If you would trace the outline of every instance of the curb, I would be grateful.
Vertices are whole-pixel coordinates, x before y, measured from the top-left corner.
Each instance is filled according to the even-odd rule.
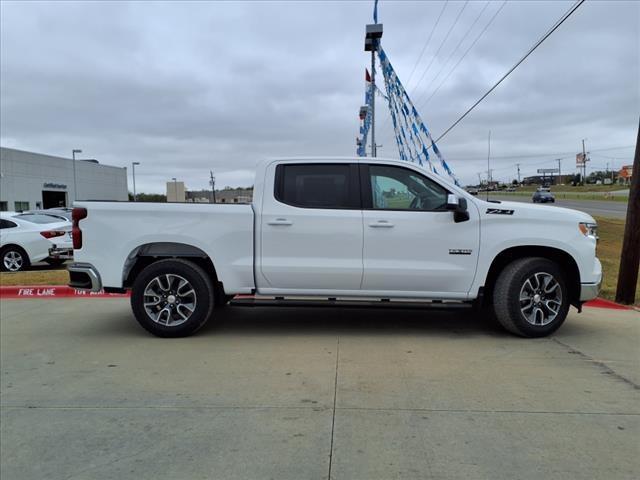
[[[615,303],[615,302],[598,297],[598,298],[587,302],[583,305],[587,307],[598,308],[610,309],[619,310],[633,310],[634,308],[630,306]]]
[[[91,292],[76,289],[63,285],[56,285],[52,286],[44,285],[36,286],[0,286],[0,298],[5,299],[66,298],[125,298],[130,296],[130,292],[122,294],[121,293]],[[585,307],[610,309],[619,310],[635,310],[635,308],[629,306],[618,304],[612,301],[599,298],[584,303]],[[253,297],[250,295],[241,295],[240,297]]]
[[[122,294],[116,293],[107,293],[101,290],[100,292],[92,292],[76,289],[63,285],[39,285],[35,286],[4,286],[0,287],[0,298],[5,299],[21,299],[52,298],[119,298],[128,297],[129,293]]]

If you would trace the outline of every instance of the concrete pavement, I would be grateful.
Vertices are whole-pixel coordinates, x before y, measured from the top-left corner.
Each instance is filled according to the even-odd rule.
[[[640,471],[640,389],[640,312],[587,309],[580,315],[574,312],[555,337],[525,341],[484,325],[468,314],[423,312],[416,310],[257,308],[229,307],[197,336],[184,339],[159,339],[148,335],[135,323],[125,299],[0,300],[1,358],[1,478],[150,478],[280,479],[505,478],[637,478]]]

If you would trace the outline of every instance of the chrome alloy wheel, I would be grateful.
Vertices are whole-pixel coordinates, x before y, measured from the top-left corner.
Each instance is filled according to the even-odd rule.
[[[150,319],[159,324],[170,327],[174,327],[182,324],[188,320],[195,310],[196,306],[196,294],[191,284],[184,278],[178,275],[172,274],[164,274],[154,278],[146,285],[143,296],[143,301],[145,310]]]
[[[20,270],[24,264],[24,260],[22,255],[17,251],[13,250],[9,250],[4,254],[3,259],[3,263],[5,268],[9,271],[14,272]]]
[[[544,272],[539,272],[534,274],[525,281],[520,291],[519,299],[521,311],[526,321],[531,324],[537,326],[544,326],[550,323],[556,318],[560,311],[562,304],[562,290],[560,285],[556,279],[551,274]]]

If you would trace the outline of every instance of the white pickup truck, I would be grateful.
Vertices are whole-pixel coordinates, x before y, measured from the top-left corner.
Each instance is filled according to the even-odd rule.
[[[131,289],[131,305],[138,322],[151,333],[165,337],[185,336],[196,332],[219,308],[239,294],[256,296],[243,304],[301,304],[303,300],[388,306],[476,307],[498,320],[509,332],[526,337],[546,336],[563,324],[571,304],[580,309],[583,302],[597,296],[602,276],[601,264],[596,257],[596,223],[587,213],[562,208],[516,203],[484,201],[414,164],[396,160],[365,158],[298,158],[269,160],[257,167],[252,205],[221,204],[77,202],[73,214],[74,263],[69,268],[72,288],[119,292]]]

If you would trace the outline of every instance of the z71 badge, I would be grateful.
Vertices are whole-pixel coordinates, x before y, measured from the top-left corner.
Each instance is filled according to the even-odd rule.
[[[488,214],[507,215],[513,215],[514,211],[515,210],[498,209],[492,208],[488,208],[486,212]]]
[[[449,249],[449,254],[452,255],[471,255],[472,251],[471,249]]]

